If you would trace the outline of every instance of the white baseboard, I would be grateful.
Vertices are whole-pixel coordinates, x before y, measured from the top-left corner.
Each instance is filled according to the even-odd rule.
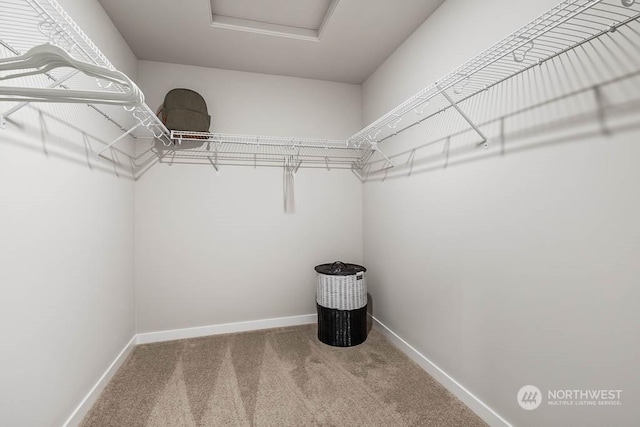
[[[78,425],[90,409],[113,376],[133,349],[136,344],[142,344],[214,335],[316,323],[317,319],[317,314],[305,315],[223,324],[138,334],[134,336],[116,358],[66,421],[63,426],[70,427]],[[373,316],[370,316],[380,332],[404,353],[470,408],[487,423],[492,426],[512,426],[506,420],[484,403],[458,382]]]
[[[464,403],[486,422],[491,426],[510,426],[512,425],[468,390],[461,384],[423,355],[385,325],[373,316],[369,315],[379,331],[404,353],[415,362],[454,395]]]
[[[266,329],[315,323],[317,319],[317,314],[309,314],[305,315],[249,321],[189,328],[137,334],[137,343],[142,344],[206,336]]]
[[[103,390],[134,348],[137,342],[136,335],[134,335],[99,379],[69,417],[62,427],[70,427],[79,425],[82,420],[91,408]]]
[[[316,323],[318,314],[308,314],[304,315],[224,324],[173,330],[137,334],[131,339],[80,403],[64,424],[63,427],[72,427],[78,425],[91,408],[103,390],[137,344],[141,344],[221,334],[291,326]]]

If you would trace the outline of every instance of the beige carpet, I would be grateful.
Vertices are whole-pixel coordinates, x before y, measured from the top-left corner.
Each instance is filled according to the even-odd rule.
[[[183,340],[137,346],[114,377],[83,421],[82,426],[362,426],[474,426],[485,425],[475,414],[373,329],[364,345],[348,348],[337,348],[325,345],[316,339],[316,325],[301,326]]]

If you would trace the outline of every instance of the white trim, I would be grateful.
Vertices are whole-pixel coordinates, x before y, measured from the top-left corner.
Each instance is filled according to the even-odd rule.
[[[72,413],[63,425],[63,427],[77,426],[88,412],[96,401],[103,390],[123,363],[136,345],[137,341],[137,335],[134,335],[96,383]]]
[[[249,321],[172,330],[135,334],[72,413],[62,427],[70,427],[79,425],[82,420],[96,401],[101,393],[136,345],[157,342],[168,341],[177,339],[192,338],[211,335],[239,332],[309,324],[317,322],[317,314],[309,314],[296,316]]]
[[[486,422],[492,426],[506,426],[511,427],[512,425],[452,377],[422,354],[371,314],[369,315],[375,324],[379,327],[378,330],[405,354],[471,409]]]
[[[332,0],[317,31],[317,39],[321,39],[326,28],[329,22],[333,16],[336,9],[340,0]]]
[[[133,349],[136,344],[142,344],[222,334],[300,325],[317,323],[317,313],[304,315],[240,322],[136,334],[127,344],[65,422],[62,427],[69,427],[78,425],[93,405],[105,387]],[[382,334],[411,359],[464,403],[486,422],[492,426],[512,426],[505,419],[474,395],[461,384],[440,368],[376,318],[369,315]]]
[[[218,28],[241,31],[259,34],[319,42],[329,22],[333,16],[340,0],[332,0],[325,13],[318,29],[299,28],[293,26],[274,24],[266,22],[232,17],[214,13],[211,2],[211,0],[206,0],[211,18],[210,26]]]
[[[137,343],[142,344],[182,339],[222,334],[257,330],[316,323],[317,319],[317,314],[308,314],[304,315],[240,322],[180,329],[143,333],[137,334]]]
[[[290,38],[309,41],[319,41],[319,34],[317,30],[306,29],[257,21],[253,21],[245,19],[237,18],[221,15],[213,14],[210,26],[218,28],[241,31],[260,34]]]

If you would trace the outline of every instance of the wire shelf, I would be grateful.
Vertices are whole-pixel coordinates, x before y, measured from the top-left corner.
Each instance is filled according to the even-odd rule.
[[[411,126],[452,107],[452,101],[457,104],[483,92],[532,68],[540,66],[556,57],[607,35],[613,35],[621,28],[637,20],[640,15],[640,4],[634,0],[566,0],[504,39],[457,68],[426,88],[420,91],[348,139],[354,143],[368,143],[376,144],[396,135],[401,131]],[[447,99],[444,94],[452,99]]]
[[[640,71],[640,29],[638,25],[640,2],[633,0],[565,0],[539,17],[433,83],[346,140],[334,140],[176,131],[169,131],[146,103],[126,110],[87,104],[116,125],[122,133],[105,150],[127,135],[155,140],[149,150],[160,162],[220,164],[263,166],[281,166],[286,163],[304,167],[349,168],[359,173],[369,173],[373,163],[382,171],[394,167],[398,152],[386,156],[377,145],[420,124],[431,127],[430,134],[433,141],[448,138],[460,131],[460,126],[473,131],[482,143],[488,141],[481,128],[496,118],[486,116],[482,104],[483,94],[494,100],[497,87],[502,91],[506,84],[526,77],[537,76],[533,81],[539,86],[534,95],[517,92],[509,102],[513,110],[525,108],[590,88],[597,94],[599,86]],[[63,48],[77,59],[113,70],[113,65],[55,0],[0,0],[0,56],[5,57],[20,55],[35,45],[50,43]],[[124,90],[116,84],[106,87],[85,76],[69,75],[67,70],[56,69],[41,76],[18,82],[36,87],[84,88],[98,84],[104,92]],[[568,59],[572,70],[563,69],[560,76],[545,78],[551,67],[557,67],[559,59]],[[5,117],[26,104],[22,103],[1,102],[0,115]]]
[[[116,70],[112,64],[100,50],[55,0],[0,0],[0,54],[3,58],[21,55],[33,47],[48,43],[62,48],[75,59],[111,70]],[[125,112],[122,108],[91,104],[87,104],[101,115],[112,122],[122,131],[134,137],[150,137],[168,140],[169,132],[163,124],[145,103],[135,106],[127,107]],[[92,90],[108,93],[124,93],[126,89],[116,84],[105,84],[85,75],[66,68],[59,68],[45,73],[44,78],[19,78],[2,83],[5,85],[20,85],[28,87]],[[3,102],[0,116],[4,119],[29,103]],[[135,125],[135,132],[130,130]],[[145,130],[141,134],[138,130]]]
[[[155,144],[155,151],[161,158],[161,162],[206,163],[233,165],[264,166],[282,166],[287,160],[300,167],[314,167],[362,169],[361,160],[365,155],[369,148],[357,147],[346,140],[338,140],[284,137],[179,131],[171,131],[171,138],[173,142],[169,144]]]

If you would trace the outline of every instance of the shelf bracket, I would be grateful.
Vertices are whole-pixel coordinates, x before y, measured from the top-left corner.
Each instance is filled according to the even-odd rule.
[[[373,151],[378,153],[384,158],[385,162],[380,170],[386,170],[395,167],[395,165],[388,156],[385,155],[379,148],[377,142],[371,140],[370,144]]]
[[[293,174],[296,174],[297,173],[299,169],[302,164],[302,160],[299,160],[297,164],[293,170]]]
[[[436,87],[439,91],[447,100],[451,105],[463,118],[477,133],[481,138],[482,140],[480,144],[484,144],[484,148],[488,148],[487,139],[483,132],[479,129],[477,125],[465,114],[459,106],[446,92],[446,91],[441,88],[439,84],[436,84]]]
[[[593,91],[594,89],[594,95],[597,106],[597,115],[598,119],[601,129],[602,133],[606,135],[610,134],[610,130],[608,129],[606,121],[605,102],[604,96],[600,87],[601,86],[594,86]]]
[[[219,174],[219,168],[217,158],[217,154],[216,154],[215,158],[215,162],[211,157],[208,157],[209,162],[211,163],[217,174],[218,172]]]
[[[107,145],[100,150],[96,155],[101,157],[101,154],[115,144],[126,136],[132,133],[132,132],[143,124],[143,122],[140,122],[131,128],[126,132],[117,137],[117,138]]]

